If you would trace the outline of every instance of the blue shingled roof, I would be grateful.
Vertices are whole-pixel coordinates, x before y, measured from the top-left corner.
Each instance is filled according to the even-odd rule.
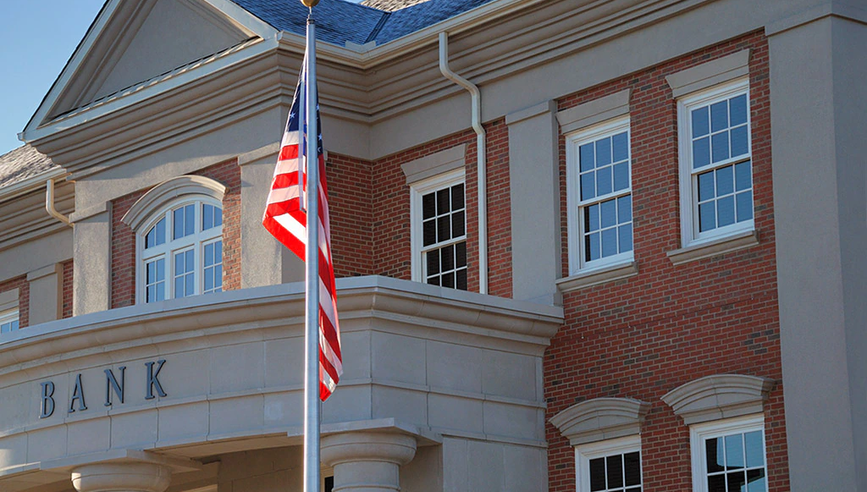
[[[342,46],[348,41],[359,44],[375,40],[380,45],[414,32],[494,0],[431,0],[399,10],[390,13],[342,0],[321,0],[314,12],[317,28],[317,39]],[[308,10],[297,0],[232,0],[232,1],[278,30],[304,35],[306,30],[306,21]]]

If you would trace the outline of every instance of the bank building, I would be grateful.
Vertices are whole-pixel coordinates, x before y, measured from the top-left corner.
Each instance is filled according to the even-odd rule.
[[[867,165],[867,6],[860,0],[366,0],[362,4],[324,0],[316,8],[319,88],[345,373],[334,395],[322,406],[322,491],[416,492],[867,491],[867,310]],[[303,265],[261,227],[262,216],[304,49],[305,8],[296,0],[108,0],[20,136],[23,146],[0,157],[0,492],[277,492],[302,490]]]

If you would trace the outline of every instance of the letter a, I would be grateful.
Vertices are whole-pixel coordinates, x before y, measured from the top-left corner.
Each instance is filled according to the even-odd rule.
[[[75,401],[78,400],[79,402],[79,406],[78,410],[81,411],[87,410],[83,393],[83,388],[82,383],[81,374],[77,374],[73,392],[68,411],[68,413],[73,413],[76,411],[75,406]]]

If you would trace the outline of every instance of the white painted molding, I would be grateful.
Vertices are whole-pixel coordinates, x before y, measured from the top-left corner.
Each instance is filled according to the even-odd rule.
[[[406,177],[407,185],[411,185],[425,179],[457,169],[465,167],[466,145],[463,144],[411,161],[401,165],[401,168]]]
[[[0,312],[12,309],[17,308],[19,304],[19,289],[15,288],[15,289],[8,290],[0,293]]]
[[[564,293],[599,284],[630,277],[638,274],[638,269],[636,261],[632,260],[624,263],[617,263],[583,271],[571,276],[560,279],[556,281],[557,287],[559,291]]]
[[[750,50],[746,49],[738,52],[676,73],[666,76],[666,80],[671,88],[674,99],[684,95],[710,88],[716,85],[748,75],[749,69]]]
[[[562,411],[549,420],[558,429],[563,436],[569,439],[572,446],[639,434],[641,425],[650,407],[649,403],[634,399],[624,398],[596,398],[576,404]]]
[[[226,190],[224,185],[210,178],[194,175],[186,175],[170,179],[159,184],[150,190],[137,200],[123,217],[122,222],[128,225],[133,229],[137,229],[151,214],[168,202],[183,195],[202,195],[211,197],[221,202]]]
[[[723,374],[704,377],[684,384],[666,394],[662,398],[687,425],[758,413],[762,413],[764,403],[776,381],[768,378],[735,374]]]
[[[556,114],[562,134],[567,134],[602,122],[620,116],[627,115],[629,111],[629,105],[631,94],[631,88],[596,99],[559,112]]]
[[[734,234],[695,244],[675,250],[667,252],[666,254],[673,264],[677,265],[693,261],[711,257],[735,251],[753,246],[759,244],[758,234],[756,230],[749,230]]]

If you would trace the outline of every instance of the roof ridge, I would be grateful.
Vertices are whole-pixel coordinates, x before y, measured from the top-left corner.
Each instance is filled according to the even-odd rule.
[[[380,19],[374,28],[365,40],[365,44],[369,42],[374,41],[381,30],[384,26],[391,14],[391,12],[384,11]]]

